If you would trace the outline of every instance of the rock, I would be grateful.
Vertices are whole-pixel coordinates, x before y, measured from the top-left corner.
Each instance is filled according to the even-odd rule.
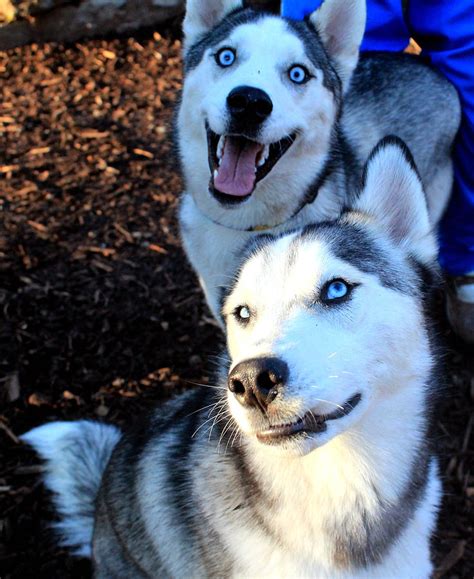
[[[4,50],[28,43],[49,41],[70,42],[86,37],[128,33],[143,27],[153,26],[182,12],[183,0],[9,0],[0,0],[0,50]]]

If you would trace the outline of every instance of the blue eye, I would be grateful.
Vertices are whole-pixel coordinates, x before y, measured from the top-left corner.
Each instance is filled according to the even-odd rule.
[[[321,298],[323,302],[328,303],[336,303],[342,301],[348,297],[351,293],[352,287],[343,280],[337,279],[327,283],[324,287],[321,293]]]
[[[306,83],[309,79],[310,75],[307,69],[301,65],[295,65],[289,69],[288,74],[291,81],[296,84],[302,84]]]
[[[235,315],[239,322],[243,323],[247,323],[250,319],[251,315],[250,309],[246,306],[239,306],[235,311]]]
[[[235,62],[236,58],[236,53],[233,49],[229,48],[221,48],[215,56],[216,61],[218,65],[225,68],[231,66]]]

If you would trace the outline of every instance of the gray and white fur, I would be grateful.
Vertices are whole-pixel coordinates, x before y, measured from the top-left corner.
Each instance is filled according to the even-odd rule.
[[[181,232],[187,255],[201,282],[211,311],[220,320],[219,301],[221,289],[235,272],[243,247],[263,230],[276,234],[312,223],[336,218],[352,201],[369,153],[381,138],[393,134],[403,139],[412,151],[425,187],[432,223],[437,223],[446,205],[452,186],[451,147],[459,125],[460,109],[457,93],[449,82],[419,57],[395,53],[368,53],[359,58],[359,49],[365,29],[365,0],[328,0],[302,23],[243,7],[241,0],[188,0],[184,25],[184,83],[177,121],[179,151],[185,184],[180,213]]]
[[[440,391],[433,332],[426,309],[437,274],[437,249],[420,180],[407,149],[396,139],[385,139],[369,158],[361,191],[352,209],[336,219],[277,236],[262,235],[247,248],[245,260],[222,302],[228,338],[228,362],[223,361],[216,387],[195,389],[156,409],[117,442],[117,430],[90,422],[48,424],[23,436],[47,461],[46,483],[55,493],[62,517],[63,542],[86,554],[93,533],[92,556],[96,578],[124,577],[285,577],[347,579],[428,579],[432,570],[430,542],[442,493],[430,427]],[[113,449],[98,492],[96,484]],[[89,514],[95,504],[95,522]]]

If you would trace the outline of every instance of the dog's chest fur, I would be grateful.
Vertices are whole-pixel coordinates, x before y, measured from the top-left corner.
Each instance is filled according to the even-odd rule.
[[[375,456],[363,459],[342,441],[338,441],[329,448],[320,450],[306,459],[279,460],[255,449],[232,452],[229,461],[223,461],[218,469],[210,457],[203,456],[203,461],[193,477],[194,496],[201,509],[201,515],[220,542],[222,553],[221,563],[229,562],[228,575],[252,577],[406,577],[414,556],[423,561],[427,547],[422,534],[433,525],[433,514],[430,505],[437,501],[438,486],[434,476],[434,464],[428,473],[428,453],[421,475],[421,497],[406,492],[399,501],[395,487],[404,485],[403,477],[387,463],[381,464],[380,473],[375,472],[371,463]],[[414,513],[413,521],[406,527],[400,523],[407,520],[407,509]],[[392,478],[393,488],[387,485],[387,475]],[[379,487],[378,474],[385,481]],[[425,505],[421,508],[416,507],[419,500]],[[395,535],[397,548],[393,550]],[[418,563],[418,573],[423,564]],[[225,475],[226,485],[221,484]]]

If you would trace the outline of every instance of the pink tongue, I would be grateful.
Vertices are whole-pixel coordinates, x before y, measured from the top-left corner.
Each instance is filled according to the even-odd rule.
[[[217,190],[228,195],[239,196],[245,196],[251,194],[255,186],[256,172],[255,173],[257,155],[262,149],[262,145],[241,137],[227,137],[225,143],[222,159],[217,174],[214,179],[214,185]]]

